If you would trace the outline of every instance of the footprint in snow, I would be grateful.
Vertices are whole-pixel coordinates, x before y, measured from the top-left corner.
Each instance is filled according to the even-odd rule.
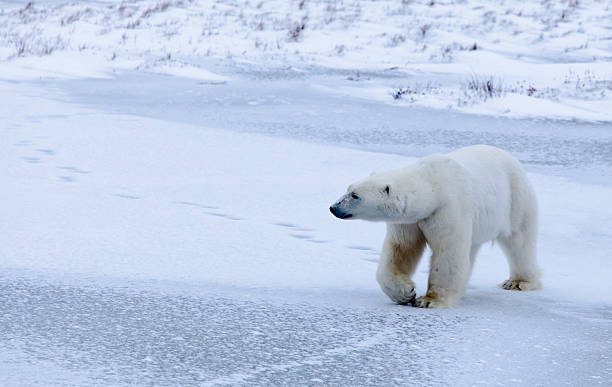
[[[366,257],[360,257],[360,260],[361,259],[368,262],[378,263],[379,260],[378,257],[381,253],[377,250],[367,246],[356,245],[353,245],[349,246],[345,246],[350,249],[359,251],[368,256]]]
[[[292,237],[298,239],[309,240],[313,238],[313,236],[312,235],[302,234],[297,234],[291,233],[293,234],[288,234]]]
[[[307,242],[319,244],[325,243],[329,243],[328,242],[327,240],[313,239],[308,239]]]
[[[49,156],[55,155],[57,153],[54,150],[50,149],[37,149],[38,152]]]
[[[79,169],[79,168],[68,166],[61,166],[57,168],[70,172],[71,173],[83,174],[87,174],[90,172],[88,171]]]
[[[282,227],[289,228],[295,231],[306,232],[314,231],[313,229],[299,226],[291,223],[279,222],[278,223],[274,223],[272,224],[278,226]]]
[[[287,228],[294,228],[299,227],[293,224],[289,223],[278,222],[280,223],[273,223],[273,225],[274,225]]]
[[[186,201],[174,201],[173,203],[182,205],[186,206],[202,208],[209,209],[218,209],[218,207],[206,205],[203,205],[198,203]]]
[[[237,217],[223,213],[217,212],[205,212],[208,214],[213,216],[220,217],[230,220],[236,221],[237,220],[242,220],[242,218]]]
[[[173,201],[173,203],[185,206],[197,208],[201,208],[207,210],[219,210],[219,208],[215,206],[205,205],[194,202],[186,201]],[[217,211],[206,211],[206,214],[213,216],[219,217],[234,221],[245,219],[243,218],[227,214]]]
[[[351,246],[345,246],[350,249],[362,251],[367,252],[375,252],[376,250],[367,246],[353,245],[349,245]]]
[[[328,241],[320,239],[315,239],[311,233],[315,229],[300,226],[292,223],[286,222],[275,222],[277,223],[272,223],[273,225],[285,228],[291,231],[288,236],[298,239],[317,244],[328,243]]]
[[[41,161],[42,160],[38,157],[23,157],[23,161],[24,159],[26,162],[35,164],[36,163],[40,163]]]
[[[379,261],[379,259],[373,258],[359,258],[362,260],[373,263],[378,263]]]
[[[129,199],[134,200],[141,199],[142,197],[135,196],[127,194],[124,194],[116,193],[111,195],[114,196],[125,199]]]
[[[76,178],[69,176],[58,176],[58,179],[63,182],[76,182],[77,180]]]

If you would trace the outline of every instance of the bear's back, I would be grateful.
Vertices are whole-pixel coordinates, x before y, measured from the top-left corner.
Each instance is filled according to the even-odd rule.
[[[477,242],[486,241],[511,232],[513,206],[523,201],[517,198],[525,194],[525,190],[530,190],[530,186],[519,162],[507,152],[495,147],[484,145],[476,145],[459,149],[446,155],[451,159],[460,164],[467,173],[471,188],[470,193],[474,214],[474,236]]]

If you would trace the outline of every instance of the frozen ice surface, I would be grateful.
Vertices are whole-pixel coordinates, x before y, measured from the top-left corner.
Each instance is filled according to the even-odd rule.
[[[531,2],[325,1],[288,2],[190,1],[70,2],[57,0],[36,2],[0,1],[0,354],[0,385],[527,385],[609,385],[612,378],[612,205],[612,140],[609,5],[606,1]],[[539,196],[541,219],[538,257],[544,274],[542,291],[526,293],[507,292],[495,287],[508,275],[505,260],[496,246],[483,247],[461,307],[447,310],[420,310],[394,305],[379,291],[374,276],[384,229],[383,225],[338,221],[326,210],[349,183],[374,171],[402,167],[419,156],[482,142],[508,149],[523,162]],[[427,257],[414,274],[418,294],[427,287]],[[495,98],[469,88],[469,80],[490,81]],[[390,94],[401,87],[406,95],[396,102]]]
[[[115,80],[2,82],[3,118],[1,164],[3,222],[0,226],[0,383],[7,385],[51,384],[312,385],[321,383],[339,385],[606,384],[612,372],[610,263],[612,207],[604,205],[612,194],[609,155],[591,156],[588,149],[606,149],[605,125],[549,121],[522,121],[453,115],[459,129],[448,131],[449,143],[433,129],[429,140],[426,123],[440,126],[446,119],[434,111],[392,108],[354,98],[338,98],[305,86],[296,88],[269,81],[259,89],[247,78],[242,85],[201,85],[195,80],[128,74]],[[540,253],[545,289],[536,293],[508,293],[494,286],[506,278],[506,264],[497,248],[483,248],[462,307],[450,310],[418,310],[391,304],[378,289],[374,277],[378,251],[385,229],[379,224],[336,221],[326,209],[348,183],[372,171],[400,167],[414,160],[411,156],[478,141],[480,135],[511,139],[542,129],[542,147],[520,147],[510,139],[507,145],[523,158],[538,192],[542,213]],[[570,156],[555,148],[581,142],[591,147]],[[418,293],[426,287],[426,258],[415,275]],[[563,166],[589,176],[587,184],[556,166],[563,157]],[[376,127],[372,114],[387,123],[374,137],[365,135]],[[394,144],[379,140],[394,137]]]
[[[0,284],[2,294],[0,380],[3,385],[42,382],[46,384],[139,385],[313,385],[319,383],[330,385],[447,385],[487,384],[554,385],[564,384],[595,385],[610,378],[609,309],[590,309],[578,318],[567,315],[564,306],[511,301],[501,302],[492,294],[469,298],[462,309],[425,311],[374,301],[375,297],[363,293],[331,292],[295,293],[291,298],[273,291],[224,289],[161,283],[107,282],[102,286],[94,282],[64,278],[57,283],[15,272],[4,271]],[[47,371],[32,373],[36,365]]]
[[[328,92],[353,83],[332,73],[322,75],[306,75],[292,70],[259,72],[248,66],[242,71],[249,71],[222,87],[212,87],[187,78],[172,78],[127,72],[114,79],[99,79],[64,81],[48,81],[48,86],[66,91],[62,98],[87,106],[91,105],[113,113],[138,115],[230,130],[284,137],[326,144],[333,144],[374,151],[419,156],[452,150],[464,146],[480,143],[494,145],[510,151],[533,170],[560,174],[600,183],[612,183],[612,157],[611,124],[539,119],[517,119],[471,115],[452,111],[437,111],[433,115],[431,109],[416,107],[407,108]],[[369,76],[389,85],[400,75],[396,71],[371,72]],[[134,99],[142,102],[134,105]]]
[[[458,323],[466,318],[451,316],[410,314],[408,309],[395,310],[384,304],[375,311],[338,305],[322,305],[303,299],[298,302],[280,298],[270,302],[256,293],[226,295],[186,292],[163,293],[122,288],[45,284],[38,281],[4,278],[2,284],[2,332],[5,349],[11,350],[12,341],[26,340],[24,349],[35,361],[53,359],[70,370],[79,371],[86,365],[90,378],[100,384],[225,384],[234,385],[242,382],[259,385],[292,384],[310,384],[313,378],[338,385],[375,384],[394,379],[399,382],[419,381],[428,385],[442,378],[448,371],[435,367],[433,349],[454,361],[457,355],[442,347],[435,335],[422,334],[424,329],[438,328],[440,335],[457,335]],[[3,375],[11,374],[11,370],[4,369]],[[413,357],[405,358],[406,353],[413,353]]]

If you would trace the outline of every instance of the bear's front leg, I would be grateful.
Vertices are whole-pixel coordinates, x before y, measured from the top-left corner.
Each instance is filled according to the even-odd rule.
[[[432,251],[428,284],[428,289],[425,295],[417,298],[412,306],[423,308],[447,307],[456,305],[464,293],[470,274],[471,223],[467,221],[458,221],[458,218],[441,212],[426,220],[419,222],[419,226],[426,237]]]
[[[414,283],[411,278],[421,257],[426,244],[425,238],[416,225],[387,224],[387,232],[377,272],[377,280],[385,294],[393,301],[402,305],[411,304],[414,302],[416,295]]]

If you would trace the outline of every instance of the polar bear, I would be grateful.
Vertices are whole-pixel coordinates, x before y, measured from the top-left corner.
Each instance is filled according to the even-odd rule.
[[[501,149],[484,145],[476,145],[459,149],[450,153],[428,156],[403,169],[373,174],[368,178],[349,186],[346,194],[329,208],[337,218],[387,222],[387,231],[377,272],[377,279],[384,293],[394,302],[423,308],[452,306],[457,304],[464,292],[479,248],[484,242],[497,241],[508,259],[510,276],[500,287],[510,290],[534,290],[540,288],[540,273],[536,260],[536,245],[538,221],[538,211],[535,193],[525,173],[517,160]],[[414,283],[411,278],[427,244],[431,247],[432,254],[426,295],[416,298]]]

